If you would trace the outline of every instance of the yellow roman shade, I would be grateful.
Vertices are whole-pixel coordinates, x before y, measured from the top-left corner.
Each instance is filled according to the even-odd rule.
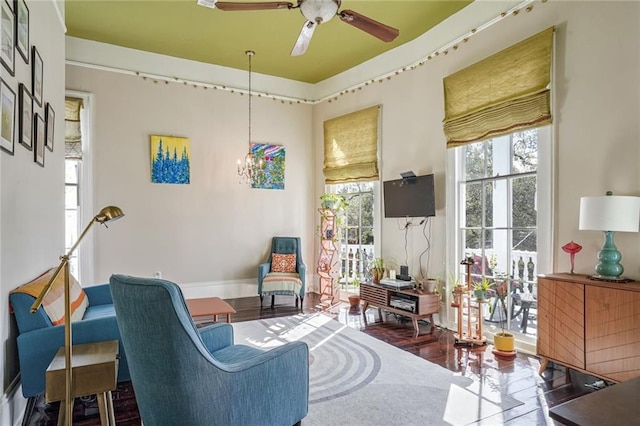
[[[554,27],[551,27],[498,53],[444,78],[445,117],[443,126],[448,148],[466,144],[480,140],[550,123],[552,119],[550,104],[550,90],[553,38]]]
[[[364,181],[378,180],[377,154],[379,106],[375,106],[331,119],[324,122],[324,167],[325,183],[330,184]]]
[[[82,141],[81,127],[80,112],[83,107],[83,100],[78,98],[66,97],[65,100],[65,158],[69,158],[82,159],[82,148],[81,139]]]

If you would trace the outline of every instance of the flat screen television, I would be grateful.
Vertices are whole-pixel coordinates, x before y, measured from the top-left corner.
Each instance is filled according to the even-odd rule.
[[[401,179],[386,181],[383,182],[384,210],[385,217],[389,218],[412,217],[424,217],[435,216],[434,174],[430,174],[408,179]]]

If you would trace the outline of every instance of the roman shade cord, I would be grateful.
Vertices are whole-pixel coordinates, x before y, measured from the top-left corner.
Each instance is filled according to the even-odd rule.
[[[467,43],[472,36],[500,21],[509,17],[524,16],[523,11],[527,13],[534,11],[535,0],[525,0],[519,4],[484,23],[470,30],[448,43],[427,54],[419,60],[413,63],[355,85],[336,93],[317,99],[302,99],[272,94],[266,92],[254,91],[254,96],[280,101],[281,104],[308,104],[313,105],[325,102],[331,103],[339,100],[339,97],[355,93],[375,83],[383,83],[404,72],[414,70],[439,56],[445,56],[458,50],[462,45]],[[167,84],[172,83],[181,84],[188,87],[227,91],[244,95],[248,91],[237,88],[231,88],[225,85],[185,79],[179,77],[167,76],[139,71],[134,71],[118,68],[114,68],[101,65],[100,69],[137,76],[154,84],[163,83]],[[97,66],[74,61],[67,61],[68,64],[93,68]],[[541,5],[549,0],[540,0]]]
[[[443,128],[449,148],[546,124],[552,123],[550,95],[554,26],[545,30],[453,74],[443,79],[445,104],[445,114]]]
[[[377,162],[378,131],[380,105],[376,105],[365,109],[328,120],[323,123],[324,137],[324,166],[325,184],[331,184],[376,180],[379,176]]]

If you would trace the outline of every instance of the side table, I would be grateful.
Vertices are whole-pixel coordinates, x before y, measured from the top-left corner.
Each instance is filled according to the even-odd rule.
[[[98,402],[101,422],[103,426],[115,425],[115,419],[111,391],[115,389],[117,385],[118,359],[118,340],[73,345],[72,356],[72,394],[73,398],[96,394]],[[47,403],[58,401],[64,401],[66,395],[65,388],[65,348],[61,346],[46,371],[46,387],[45,398]],[[65,424],[65,411],[62,404],[58,416],[58,425]]]
[[[214,321],[218,322],[218,315],[226,315],[227,323],[231,323],[231,314],[236,313],[236,310],[230,305],[219,297],[206,297],[208,298],[191,299],[185,300],[192,318],[204,316],[212,316]]]

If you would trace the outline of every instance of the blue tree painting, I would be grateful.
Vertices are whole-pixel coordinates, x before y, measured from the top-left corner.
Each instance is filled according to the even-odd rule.
[[[263,172],[258,175],[256,180],[252,183],[252,188],[269,189],[284,189],[285,165],[285,146],[279,145],[256,143],[251,143],[251,151],[256,161],[263,160]]]
[[[151,135],[151,177],[152,183],[190,184],[190,142],[188,138]]]

